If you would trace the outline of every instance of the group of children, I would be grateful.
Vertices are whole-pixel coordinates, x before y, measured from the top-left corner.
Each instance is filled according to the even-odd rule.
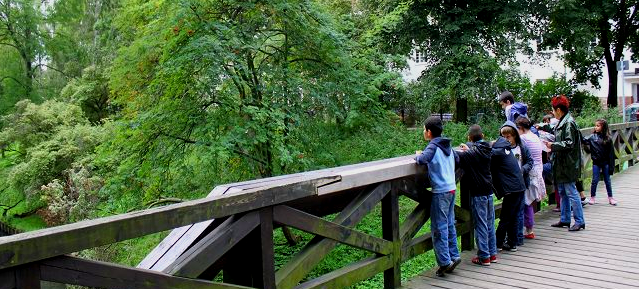
[[[491,143],[486,141],[480,125],[472,125],[468,132],[468,142],[453,150],[450,139],[442,138],[443,124],[439,117],[429,117],[424,123],[424,138],[430,143],[416,158],[417,164],[427,165],[432,189],[431,216],[431,231],[438,268],[435,274],[440,277],[452,272],[461,262],[456,239],[454,210],[456,189],[455,170],[456,164],[463,172],[459,186],[470,193],[472,213],[478,255],[472,259],[472,263],[486,266],[497,262],[497,252],[503,250],[514,252],[527,239],[534,239],[534,205],[546,196],[546,186],[544,178],[544,159],[549,159],[545,154],[557,151],[555,158],[561,158],[561,154],[572,153],[561,150],[569,145],[580,152],[582,143],[593,159],[593,178],[591,188],[591,199],[593,203],[600,174],[604,178],[609,198],[613,201],[608,170],[612,167],[611,158],[612,146],[606,120],[597,120],[593,134],[588,138],[581,138],[580,132],[578,140],[561,140],[564,136],[551,127],[539,127],[540,133],[527,117],[515,115],[516,119],[507,121],[502,125],[498,139]],[[561,189],[563,205],[561,221],[552,227],[569,227],[569,231],[577,231],[585,228],[581,207],[570,210],[573,195],[570,191],[571,184],[574,192],[574,182],[566,181],[560,176],[559,180],[552,178]],[[499,224],[495,230],[493,195],[503,200]],[[556,143],[537,136],[544,130],[548,130],[561,138]],[[560,120],[574,122],[567,112],[567,98],[565,113],[561,113],[562,106],[556,108],[553,98],[553,112],[557,109]],[[571,210],[575,214],[575,226],[570,226]],[[511,115],[506,108],[507,119]],[[554,171],[560,175],[564,170]]]

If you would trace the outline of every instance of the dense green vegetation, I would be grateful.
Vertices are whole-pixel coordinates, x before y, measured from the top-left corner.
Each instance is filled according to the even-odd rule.
[[[542,83],[532,83],[527,75],[516,73],[515,52],[534,53],[529,41],[546,35],[544,45],[559,45],[576,56],[567,60],[569,65],[606,53],[557,29],[544,30],[539,23],[553,23],[550,28],[561,26],[557,14],[571,9],[572,1],[462,1],[282,0],[266,1],[60,0],[54,1],[0,0],[0,220],[24,231],[142,209],[175,201],[204,197],[215,185],[406,155],[424,147],[420,122],[433,113],[454,113],[455,122],[446,123],[446,133],[456,144],[464,141],[468,123],[481,123],[489,139],[495,137],[503,115],[494,97],[507,88],[530,106],[530,116],[537,120],[548,111],[550,97],[559,93],[570,96],[580,126],[590,126],[599,115],[614,121],[620,119],[613,111],[603,112],[596,98],[576,86],[598,72],[592,69],[570,81],[560,74]],[[86,257],[135,265],[166,233],[162,233],[83,252]],[[400,75],[413,48],[422,52],[429,65],[418,81],[406,84]],[[312,273],[313,277],[364,256],[341,247]],[[629,25],[636,25],[635,6],[608,5],[601,17],[627,15]],[[406,277],[434,264],[427,253],[405,264]],[[362,231],[379,234],[378,210],[359,225]],[[596,24],[578,19],[589,15],[572,11],[570,15],[584,32]],[[633,34],[617,44],[633,50],[637,37]],[[379,276],[359,286],[378,288]],[[402,215],[412,209],[413,202],[402,202]],[[277,245],[288,252],[282,236],[278,235]]]

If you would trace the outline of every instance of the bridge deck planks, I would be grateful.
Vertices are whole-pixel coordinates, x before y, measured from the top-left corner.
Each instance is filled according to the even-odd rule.
[[[602,180],[597,190],[597,204],[585,206],[586,231],[569,232],[565,229],[551,228],[550,224],[559,220],[559,213],[547,210],[536,215],[535,233],[538,239],[524,241],[524,246],[518,247],[518,252],[499,252],[499,263],[486,267],[473,264],[469,261],[477,251],[462,252],[463,261],[452,274],[448,274],[442,278],[435,276],[433,269],[412,278],[404,283],[402,288],[410,289],[427,288],[596,288],[637,288],[639,281],[639,231],[636,226],[639,218],[639,166],[634,166],[623,172],[612,177],[614,197],[620,202],[616,207],[608,204],[605,187]],[[589,194],[589,184],[585,184],[586,194]]]

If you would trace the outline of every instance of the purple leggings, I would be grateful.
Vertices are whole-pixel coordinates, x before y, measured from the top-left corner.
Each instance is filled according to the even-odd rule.
[[[525,205],[524,210],[524,225],[528,230],[532,229],[535,223],[534,220],[534,208],[535,202],[534,202],[529,205]]]

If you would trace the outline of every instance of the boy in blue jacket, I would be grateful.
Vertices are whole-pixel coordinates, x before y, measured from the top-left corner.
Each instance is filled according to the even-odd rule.
[[[456,186],[455,175],[455,164],[459,161],[451,146],[451,140],[447,138],[442,138],[443,125],[440,117],[429,117],[424,124],[424,139],[430,142],[420,155],[415,158],[418,165],[427,165],[432,191],[432,199],[430,211],[431,227],[431,231],[436,259],[439,267],[435,274],[440,277],[444,277],[444,273],[451,273],[461,261],[460,255],[457,246],[457,240],[454,211]]]

